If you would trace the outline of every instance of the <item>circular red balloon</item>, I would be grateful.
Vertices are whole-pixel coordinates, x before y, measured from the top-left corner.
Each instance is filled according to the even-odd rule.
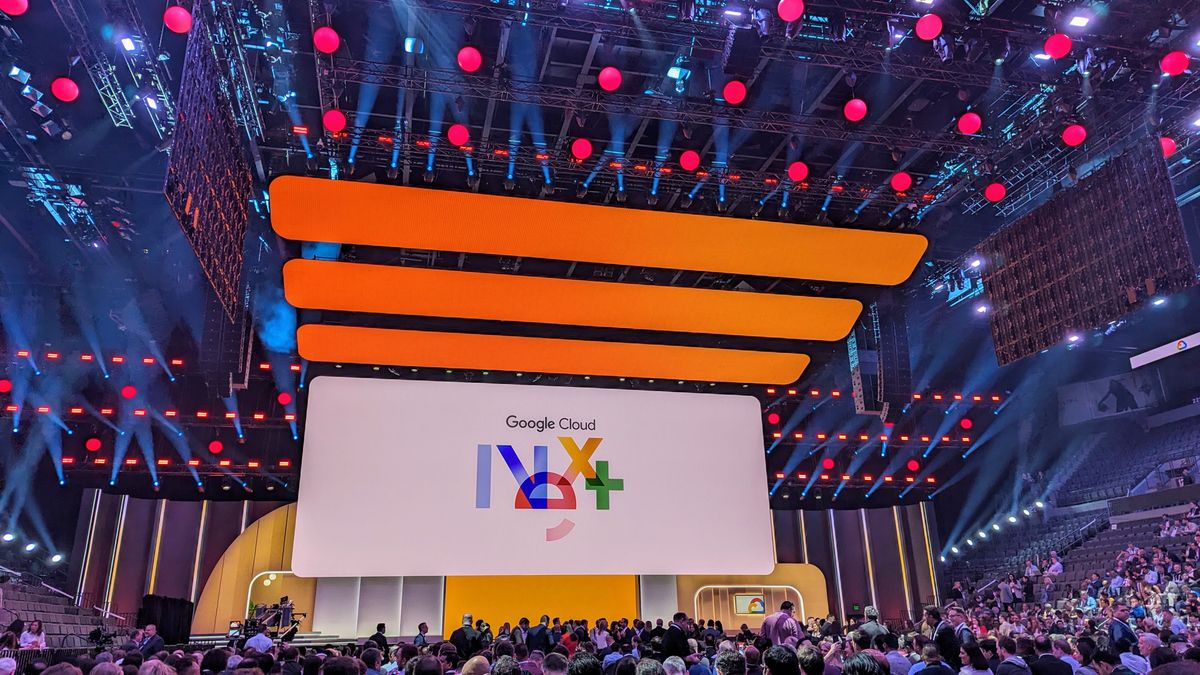
[[[59,100],[63,102],[71,102],[77,99],[80,93],[80,88],[72,79],[65,77],[59,77],[52,81],[51,86],[51,93]]]
[[[447,137],[451,144],[455,146],[464,146],[469,140],[469,131],[465,125],[456,123],[450,126],[447,133]]]
[[[280,405],[287,405],[291,403],[293,399],[292,395],[287,392],[280,392],[277,397],[277,400]]]
[[[577,138],[572,142],[571,149],[571,153],[574,158],[581,161],[591,156],[593,149],[591,142],[585,138]]]
[[[327,54],[331,54],[337,50],[340,45],[340,37],[336,30],[327,26],[318,27],[314,32],[313,37],[314,46],[317,51]]]
[[[913,178],[908,172],[900,171],[892,175],[890,182],[892,188],[898,192],[904,192],[911,188],[913,183]]]
[[[189,32],[192,25],[193,18],[189,10],[184,7],[177,5],[173,5],[165,10],[163,16],[163,20],[166,27],[171,31],[178,34],[184,34]]]
[[[973,421],[968,418],[964,418],[960,420],[959,424],[962,429],[967,430],[971,429],[973,426]]]
[[[909,460],[906,465],[906,466],[909,471],[916,472],[919,468],[919,463],[915,460]]]
[[[846,103],[844,107],[844,115],[846,119],[852,122],[856,122],[860,121],[866,117],[868,110],[866,102],[859,98],[853,98]]]
[[[984,193],[986,199],[993,203],[998,202],[1004,199],[1007,193],[1006,186],[999,182],[993,182],[986,186]]]
[[[336,109],[332,109],[323,112],[323,125],[326,130],[335,134],[345,129],[347,125],[347,119],[344,113]]]
[[[8,393],[12,391],[13,386],[11,381],[7,379],[0,379],[0,393]]]
[[[789,165],[787,170],[789,179],[796,183],[803,182],[807,177],[809,173],[809,167],[802,161],[796,161]]]
[[[1072,147],[1082,144],[1087,139],[1087,131],[1084,126],[1077,124],[1072,124],[1065,128],[1062,134],[1062,139],[1065,144]]]
[[[120,391],[121,396],[126,399],[130,399],[134,398],[138,394],[137,389],[131,385],[127,385],[122,387]]]
[[[1171,157],[1177,150],[1177,144],[1175,140],[1166,136],[1160,137],[1160,144],[1164,157]]]
[[[91,437],[93,438],[88,438],[85,442],[85,449],[90,452],[96,452],[100,450],[102,446],[102,443],[100,439],[95,437]]]
[[[957,123],[957,127],[960,132],[966,135],[972,135],[980,131],[982,127],[982,119],[976,112],[965,112],[959,119]]]
[[[939,36],[943,29],[943,21],[938,15],[930,13],[923,16],[916,23],[915,31],[918,37],[923,40],[929,41],[933,40]]]
[[[620,70],[612,66],[607,66],[601,70],[598,76],[598,82],[601,89],[607,92],[611,92],[615,91],[621,86],[622,78],[622,74]]]
[[[482,56],[480,51],[476,48],[472,46],[464,46],[458,51],[457,58],[457,64],[463,71],[471,73],[475,72],[482,66]]]
[[[773,412],[768,415],[767,419],[769,424],[774,425],[779,424],[781,418],[779,414]]]
[[[220,454],[223,450],[223,443],[219,440],[213,440],[208,444],[208,448],[211,454]]]
[[[11,16],[18,16],[25,13],[28,9],[28,0],[0,0],[0,10]]]
[[[726,102],[732,105],[739,105],[745,100],[747,92],[746,85],[742,82],[738,80],[731,80],[725,84],[723,91],[723,97]]]
[[[788,22],[796,21],[802,17],[805,9],[803,0],[780,0],[777,6],[777,14],[783,21]]]
[[[826,458],[822,460],[822,465],[824,469],[828,470],[832,470],[835,466],[835,461],[831,458]]]
[[[686,150],[680,156],[680,166],[685,170],[690,171],[694,171],[700,166],[700,154],[693,150]]]
[[[1073,42],[1069,35],[1061,33],[1057,33],[1048,37],[1044,44],[1045,53],[1054,59],[1059,59],[1069,54],[1073,46]]]
[[[1171,76],[1176,76],[1184,73],[1190,64],[1190,57],[1186,52],[1180,51],[1172,51],[1164,56],[1160,62],[1160,66],[1163,72]]]

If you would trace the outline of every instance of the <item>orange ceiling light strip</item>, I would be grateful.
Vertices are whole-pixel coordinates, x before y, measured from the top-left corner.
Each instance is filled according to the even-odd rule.
[[[418,331],[312,324],[299,327],[297,335],[299,352],[303,358],[314,361],[459,369],[574,374],[698,381],[779,384],[797,380],[810,362],[808,355],[645,344]]]
[[[909,278],[928,246],[926,238],[918,234],[871,231],[600,206],[283,175],[271,183],[272,226],[278,234],[286,239],[528,257],[597,263],[895,286]]]
[[[858,300],[548,278],[297,259],[284,266],[284,289],[289,304],[300,308],[520,322],[827,341],[844,340],[863,308]]]

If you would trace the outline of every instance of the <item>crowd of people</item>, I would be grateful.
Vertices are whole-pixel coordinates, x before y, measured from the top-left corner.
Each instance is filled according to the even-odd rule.
[[[669,620],[562,620],[543,615],[536,624],[526,619],[496,628],[466,615],[461,626],[443,640],[432,640],[424,623],[413,640],[391,643],[382,624],[366,642],[316,648],[276,643],[264,630],[243,642],[220,647],[167,649],[151,625],[120,647],[59,659],[57,664],[35,660],[17,674],[15,660],[0,658],[0,675],[917,675],[1048,675],[1180,675],[1200,672],[1200,629],[1191,613],[1186,621],[1166,610],[1135,615],[1133,602],[1125,597],[1106,598],[1104,609],[1082,614],[1062,609],[1043,610],[1000,601],[998,592],[984,597],[967,598],[943,608],[927,606],[922,621],[902,631],[881,621],[875,608],[867,607],[861,619],[845,630],[834,617],[802,620],[787,601],[755,630],[744,624],[730,632],[718,621],[693,619],[680,611]]]

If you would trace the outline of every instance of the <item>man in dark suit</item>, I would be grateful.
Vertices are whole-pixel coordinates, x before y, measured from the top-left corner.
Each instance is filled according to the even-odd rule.
[[[673,617],[672,621],[662,639],[662,653],[664,657],[677,656],[684,659],[692,653],[687,641],[687,616],[685,612],[677,612]]]
[[[925,607],[925,621],[932,629],[933,641],[937,648],[941,660],[956,673],[961,669],[960,643],[951,624],[943,619],[939,608],[933,605]]]
[[[1118,646],[1125,640],[1125,646],[1137,644],[1138,639],[1136,634],[1129,624],[1130,608],[1126,602],[1116,601],[1112,608],[1112,618],[1109,628],[1109,640],[1110,650],[1119,652]]]
[[[143,638],[138,646],[144,657],[148,657],[165,650],[165,641],[157,632],[156,624],[147,624],[143,630],[144,632]]]
[[[544,655],[549,654],[552,646],[549,624],[549,619],[548,615],[542,615],[537,626],[528,629],[525,639],[525,644],[528,648],[530,652],[539,651]]]
[[[1035,640],[1035,648],[1038,656],[1030,665],[1033,675],[1072,675],[1073,671],[1071,665],[1053,655],[1053,646],[1049,636],[1038,636]]]
[[[390,652],[386,635],[386,625],[383,623],[378,623],[375,634],[368,638],[368,642],[373,642],[379,649],[382,653],[383,660],[389,659]]]

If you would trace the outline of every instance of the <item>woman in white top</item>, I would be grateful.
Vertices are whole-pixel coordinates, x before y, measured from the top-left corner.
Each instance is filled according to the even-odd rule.
[[[590,633],[591,642],[595,645],[597,650],[601,650],[607,648],[609,644],[609,634],[607,630],[608,624],[606,619],[600,618],[596,623]]]
[[[19,641],[19,645],[21,649],[43,649],[47,648],[44,630],[41,620],[33,620],[21,635]]]
[[[993,675],[987,659],[983,654],[979,646],[974,644],[960,648],[960,655],[963,665],[960,670],[961,675]]]

